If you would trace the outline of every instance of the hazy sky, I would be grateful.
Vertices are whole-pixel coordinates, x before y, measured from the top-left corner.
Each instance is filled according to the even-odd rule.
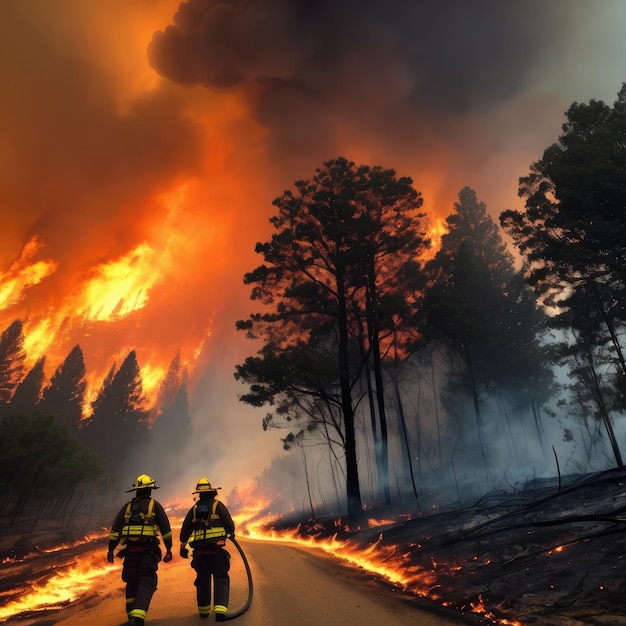
[[[463,185],[474,188],[493,216],[518,205],[517,180],[559,134],[564,112],[572,102],[599,98],[612,104],[626,76],[626,4],[621,0],[387,0],[244,0],[0,0],[0,211],[0,326],[4,329],[15,317],[24,319],[30,362],[46,353],[48,376],[77,342],[84,348],[93,394],[111,364],[135,348],[150,392],[179,347],[192,376],[194,415],[201,436],[228,448],[229,466],[215,482],[233,483],[233,472],[250,475],[280,449],[279,432],[262,433],[263,410],[251,411],[236,401],[241,388],[232,379],[233,368],[254,348],[234,331],[234,322],[254,309],[241,277],[261,261],[254,253],[255,242],[269,239],[273,200],[298,179],[309,178],[324,161],[341,155],[361,163],[395,168],[399,175],[411,175],[430,216],[446,217]]]

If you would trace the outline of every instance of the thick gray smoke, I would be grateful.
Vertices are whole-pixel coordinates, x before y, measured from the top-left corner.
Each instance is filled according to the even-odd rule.
[[[2,3],[1,39],[0,162],[0,251],[3,303],[3,328],[16,318],[25,319],[33,360],[46,349],[50,372],[79,340],[96,388],[112,363],[137,348],[140,367],[167,365],[179,347],[192,365],[192,411],[197,432],[189,477],[175,476],[174,484],[192,485],[203,474],[227,488],[263,468],[263,460],[281,452],[280,432],[261,432],[262,411],[243,406],[235,398],[243,389],[232,379],[233,367],[256,349],[234,330],[234,323],[252,310],[241,276],[256,267],[255,243],[270,238],[271,201],[299,179],[308,178],[328,159],[343,155],[359,163],[396,168],[399,175],[413,177],[430,216],[446,217],[462,186],[472,186],[494,216],[517,202],[517,180],[559,133],[564,111],[574,100],[613,99],[625,77],[626,41],[622,34],[626,5],[622,0],[414,0],[381,2],[345,0],[150,1],[22,0]],[[133,271],[141,278],[137,250],[152,250],[145,308],[111,323],[84,319],[85,306],[100,307],[100,295],[131,298],[123,292],[85,289],[102,271],[133,258]],[[130,459],[128,483],[141,471],[153,472],[165,488],[169,473],[151,464],[140,469]],[[51,259],[57,269],[44,278],[31,276],[31,264]],[[40,239],[36,255],[14,264],[33,235]],[[41,336],[52,341],[38,345],[40,321],[49,321]],[[24,284],[7,290],[16,275]]]
[[[155,34],[148,48],[149,63],[163,76],[179,84],[242,94],[257,119],[269,130],[268,147],[275,167],[289,180],[300,178],[329,158],[342,154],[356,161],[380,164],[406,170],[425,194],[425,203],[441,215],[448,212],[455,194],[464,185],[475,187],[494,214],[508,206],[492,206],[492,201],[503,202],[503,186],[515,197],[514,185],[528,163],[529,150],[535,159],[546,144],[535,141],[538,136],[556,139],[564,111],[573,99],[607,97],[589,89],[609,58],[626,53],[613,25],[622,12],[618,3],[608,2],[596,7],[579,0],[476,1],[448,0],[442,2],[406,0],[348,2],[293,0],[189,0],[182,3],[171,24]],[[507,179],[502,171],[512,164],[521,168]],[[620,78],[608,90],[609,98],[619,91]],[[593,72],[589,71],[596,53],[602,58]]]
[[[583,5],[578,2],[503,2],[499,0],[428,2],[421,1],[357,2],[266,0],[219,2],[215,0],[191,0],[182,3],[171,25],[155,34],[148,50],[149,62],[160,74],[180,84],[223,90],[237,90],[245,95],[260,121],[270,129],[275,155],[306,153],[326,159],[338,152],[382,143],[421,162],[446,161],[448,170],[461,167],[471,145],[472,159],[486,158],[500,147],[497,128],[488,128],[484,119],[498,112],[505,103],[531,88],[539,68],[559,58]]]
[[[263,0],[246,1],[190,0],[182,3],[172,25],[155,35],[149,49],[149,61],[162,75],[182,84],[221,88],[256,85],[262,90],[260,109],[269,112],[268,100],[278,103],[290,93],[299,94],[306,100],[329,106],[339,98],[368,93],[378,99],[406,100],[418,109],[444,115],[461,113],[479,105],[491,106],[526,87],[536,62],[541,59],[568,26],[565,3],[534,0],[520,2],[448,0],[444,2],[395,0],[383,3],[371,0],[343,2],[323,1]],[[366,101],[360,105],[370,108],[376,102]],[[567,2],[568,11],[580,4]]]
[[[621,11],[618,3],[608,2],[598,9],[578,0],[454,0],[436,1],[392,0],[388,2],[318,0],[189,0],[182,2],[171,24],[155,34],[148,48],[148,61],[162,76],[186,87],[203,87],[215,93],[240,94],[257,120],[268,130],[267,145],[271,162],[287,182],[310,175],[325,160],[341,153],[357,161],[390,166],[414,178],[417,188],[424,192],[427,209],[441,216],[451,212],[451,198],[464,184],[475,188],[495,216],[515,199],[517,179],[558,135],[563,113],[574,99],[613,97],[619,89],[621,77],[604,93],[592,92],[593,78],[613,52],[626,57],[624,45],[604,46],[600,39],[617,42],[611,23]],[[597,53],[605,59],[595,66],[588,61]],[[521,465],[533,465],[528,456]]]

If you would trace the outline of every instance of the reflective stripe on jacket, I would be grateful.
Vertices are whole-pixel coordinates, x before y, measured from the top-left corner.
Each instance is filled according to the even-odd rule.
[[[142,538],[152,538],[157,536],[158,527],[156,523],[156,518],[154,512],[154,499],[150,498],[146,512],[136,510],[135,514],[139,517],[140,521],[136,519],[130,519],[133,517],[132,502],[129,502],[124,513],[124,523],[121,529],[120,534],[122,541],[126,540],[131,542],[136,541]]]
[[[212,504],[212,508],[208,519],[198,518],[197,513],[198,503],[193,508],[192,518],[193,528],[189,541],[192,546],[197,542],[209,542],[214,543],[220,540],[224,540],[227,534],[220,517],[216,512],[218,501],[214,500]]]

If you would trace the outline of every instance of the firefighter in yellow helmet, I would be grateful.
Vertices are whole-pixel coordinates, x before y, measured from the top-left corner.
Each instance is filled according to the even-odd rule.
[[[199,614],[203,618],[209,618],[212,593],[211,585],[213,577],[213,607],[216,621],[225,621],[228,608],[230,581],[229,575],[230,563],[230,555],[224,548],[228,536],[234,537],[234,523],[226,506],[216,498],[218,488],[214,488],[207,478],[200,478],[193,493],[199,495],[199,499],[187,513],[182,525],[180,535],[180,557],[188,558],[187,541],[193,550],[191,565],[196,572],[195,586]]]
[[[151,497],[152,490],[158,488],[154,479],[146,474],[141,474],[137,478],[133,486],[127,493],[135,491],[135,496],[121,508],[114,520],[109,533],[108,561],[112,563],[114,559],[114,548],[121,542],[125,547],[117,554],[124,557],[122,572],[122,579],[126,584],[126,609],[130,625],[143,625],[153,595],[157,587],[157,576],[158,564],[162,556],[157,532],[161,534],[166,552],[163,561],[168,563],[172,558],[172,533],[169,520],[161,504]]]

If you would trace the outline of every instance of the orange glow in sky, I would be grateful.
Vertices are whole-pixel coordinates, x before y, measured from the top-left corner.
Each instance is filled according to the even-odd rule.
[[[457,43],[473,31],[466,23],[437,31],[421,26],[419,38],[409,25],[438,19],[438,6],[418,10],[408,1],[393,12],[363,4],[345,26],[335,3],[317,3],[311,20],[291,2],[199,2],[195,0],[58,0],[51,2],[24,0],[4,5],[0,33],[2,50],[0,114],[0,330],[22,318],[29,366],[45,354],[48,378],[77,343],[84,351],[91,399],[111,367],[134,349],[151,398],[177,350],[190,376],[190,388],[205,392],[196,410],[227,421],[243,419],[232,372],[255,348],[235,331],[235,320],[246,318],[253,308],[242,276],[261,263],[253,248],[271,237],[272,201],[299,180],[310,178],[324,162],[342,155],[358,163],[395,169],[399,176],[410,176],[424,198],[424,208],[437,236],[461,188],[470,185],[494,216],[518,203],[517,180],[557,134],[567,105],[575,98],[600,97],[597,72],[581,72],[577,61],[568,74],[560,64],[576,59],[591,63],[593,49],[615,60],[624,37],[603,26],[621,23],[608,9],[593,11],[604,41],[572,35],[591,32],[575,13],[567,24],[547,22],[522,30],[516,7],[496,3],[498,26],[482,49],[472,37],[472,55],[462,55]],[[577,89],[565,80],[568,75],[591,81]],[[620,89],[605,76],[609,97]]]

